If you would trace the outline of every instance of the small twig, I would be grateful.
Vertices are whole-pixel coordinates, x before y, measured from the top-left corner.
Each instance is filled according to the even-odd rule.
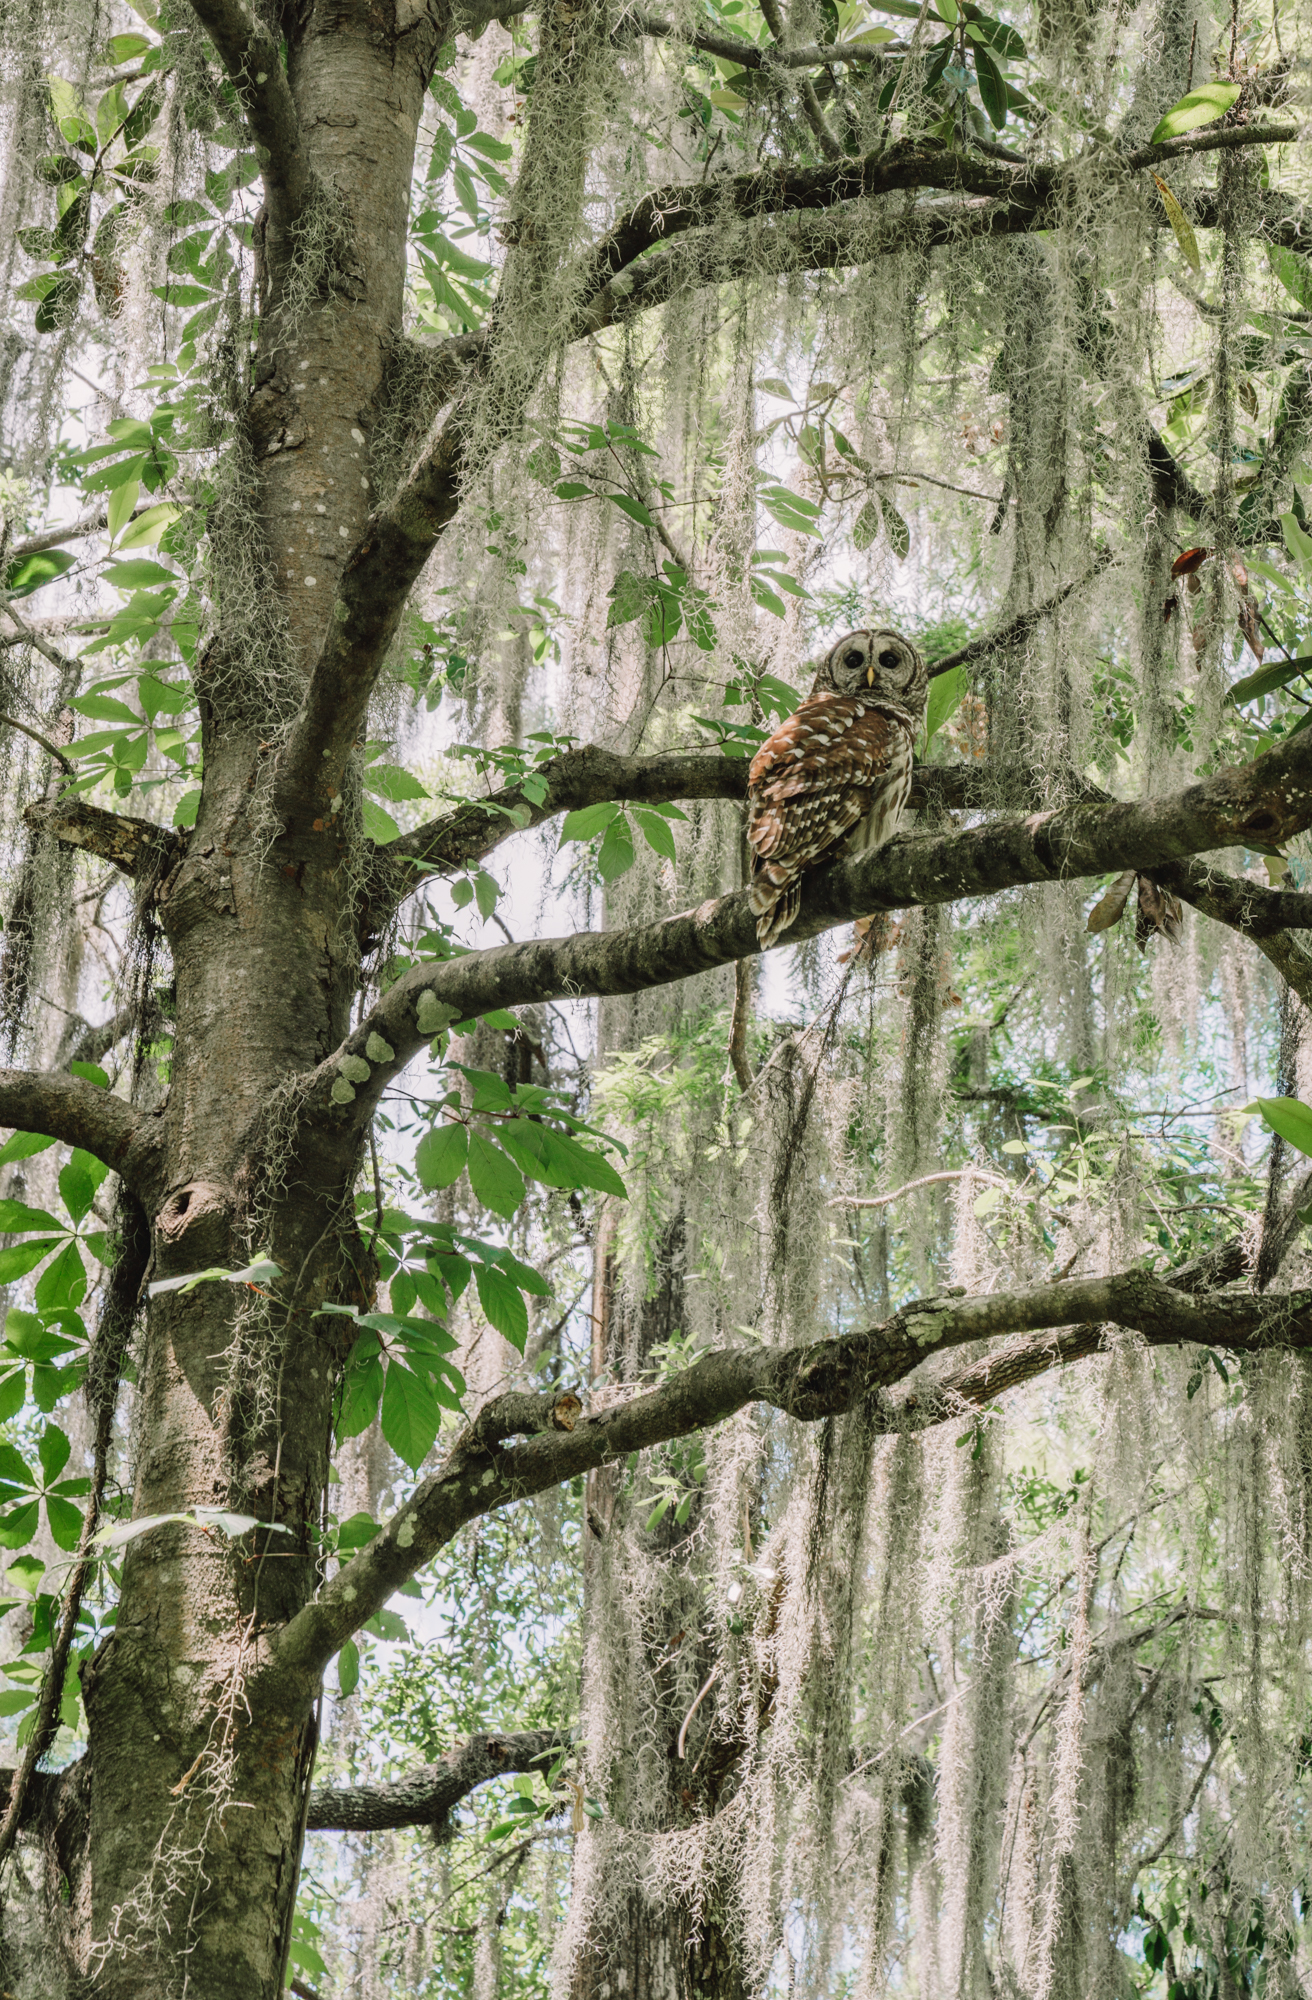
[[[1109,546],[1099,552],[1094,563],[1086,573],[1065,586],[1043,603],[1022,613],[1005,625],[981,636],[929,666],[929,677],[933,678],[1017,642],[1075,592],[1095,580],[1115,560],[1115,553]]]
[[[55,759],[68,776],[76,776],[76,769],[56,746],[45,736],[28,725],[5,713],[0,713],[0,725],[6,725],[17,730],[39,745],[50,756]]]
[[[827,1206],[866,1209],[879,1208],[891,1204],[907,1194],[930,1185],[952,1182],[964,1178],[974,1178],[993,1185],[1010,1187],[1014,1184],[1004,1176],[992,1174],[972,1166],[964,1169],[936,1172],[920,1177],[891,1192],[871,1197],[839,1196],[828,1200]]]
[[[722,1662],[718,1662],[696,1696],[682,1723],[677,1740],[676,1756],[680,1760],[685,1760],[687,1732],[699,1706],[718,1680],[722,1671]]]

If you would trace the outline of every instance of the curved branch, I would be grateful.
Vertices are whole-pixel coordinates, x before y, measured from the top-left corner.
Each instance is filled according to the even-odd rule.
[[[163,1122],[157,1115],[140,1113],[112,1092],[62,1072],[0,1069],[0,1127],[47,1136],[88,1152],[116,1171],[148,1207],[160,1167]]]
[[[1196,1343],[1240,1349],[1312,1345],[1312,1294],[1194,1298],[1141,1270],[1103,1278],[1058,1282],[1018,1293],[920,1300],[875,1329],[789,1349],[748,1348],[712,1353],[652,1390],[582,1416],[569,1432],[542,1430],[513,1445],[484,1445],[473,1428],[457,1441],[446,1463],[274,1640],[270,1672],[283,1698],[307,1704],[328,1661],[343,1643],[470,1520],[642,1449],[719,1424],[750,1403],[764,1403],[805,1422],[843,1413],[862,1401],[872,1406],[877,1430],[933,1425],[959,1413],[963,1402],[982,1403],[1060,1363],[1098,1350],[1107,1321],[1138,1332],[1152,1345]],[[1012,1344],[944,1381],[892,1399],[885,1391],[912,1373],[930,1353],[1009,1335]]]
[[[870,261],[881,254],[1055,226],[1062,218],[1069,169],[1016,168],[913,142],[879,154],[804,170],[778,166],[721,181],[666,188],[645,197],[584,260],[578,310],[563,337],[576,340],[660,304],[686,286],[721,283],[745,271],[821,269]],[[326,640],[310,676],[300,714],[278,759],[274,804],[286,825],[320,822],[326,835],[368,700],[413,582],[458,508],[471,413],[460,399],[437,438],[386,506],[371,518],[342,572]],[[1186,154],[1294,139],[1297,127],[1269,126],[1193,135],[1113,160],[1118,172],[1130,172]],[[964,196],[869,214],[870,196],[940,186],[966,191]],[[491,331],[476,349],[461,347],[469,359],[466,396],[488,361]],[[1288,201],[1277,201],[1281,230],[1301,237],[1303,226]],[[1205,228],[1215,222],[1215,196],[1195,202],[1195,220]],[[751,225],[727,243],[726,224]],[[692,231],[692,241],[676,246],[669,239]],[[834,209],[827,216],[792,213]]]
[[[374,1785],[360,1784],[348,1788],[316,1787],[310,1793],[306,1831],[372,1831],[417,1826],[439,1827],[458,1803],[479,1786],[508,1773],[544,1772],[555,1757],[568,1750],[573,1739],[567,1734],[546,1730],[477,1734],[453,1746],[439,1762],[417,1767],[398,1780]]]

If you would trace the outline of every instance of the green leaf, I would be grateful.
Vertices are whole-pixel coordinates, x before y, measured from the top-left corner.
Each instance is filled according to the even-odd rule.
[[[649,583],[627,568],[617,574],[609,593],[611,604],[607,617],[607,629],[614,629],[637,619],[643,615],[648,603]]]
[[[5,1340],[11,1352],[25,1360],[37,1363],[47,1363],[59,1355],[73,1351],[76,1343],[48,1327],[37,1314],[12,1307],[5,1318]]]
[[[35,1304],[40,1311],[52,1313],[75,1312],[81,1304],[87,1290],[87,1276],[78,1244],[70,1241],[45,1269],[37,1283],[34,1293]]]
[[[172,503],[160,503],[142,512],[134,519],[120,538],[117,545],[120,553],[132,548],[147,546],[157,542],[166,528],[182,517],[182,509]]]
[[[133,514],[139,497],[140,488],[138,480],[130,479],[113,489],[107,508],[107,527],[112,542]]]
[[[176,574],[159,563],[148,560],[110,562],[101,572],[102,578],[118,589],[129,590],[178,581]]]
[[[970,687],[970,677],[965,667],[957,667],[930,680],[925,722],[925,750],[942,725],[956,712]]]
[[[974,53],[976,76],[981,100],[994,128],[1000,130],[1006,125],[1008,112],[1006,82],[1002,72],[994,58],[983,46],[976,46]]]
[[[1244,1107],[1245,1111],[1259,1113],[1271,1130],[1304,1155],[1312,1157],[1312,1107],[1294,1097],[1257,1098]]]
[[[430,797],[424,786],[406,770],[394,764],[378,763],[367,767],[362,778],[366,789],[394,803],[413,800],[422,800]]]
[[[342,1647],[338,1655],[338,1683],[340,1695],[345,1698],[353,1694],[359,1682],[360,1672],[360,1659],[358,1646],[354,1640],[348,1640]]]
[[[58,1425],[47,1424],[38,1445],[38,1458],[43,1471],[45,1485],[51,1485],[56,1481],[67,1463],[72,1451],[71,1441]]]
[[[470,1138],[467,1165],[471,1187],[478,1200],[487,1208],[507,1219],[514,1214],[525,1198],[526,1190],[523,1178],[515,1164],[500,1147],[478,1134],[471,1134]]]
[[[639,525],[648,528],[655,528],[654,520],[645,504],[622,492],[611,492],[607,496],[620,510]]]
[[[22,1407],[26,1398],[26,1371],[23,1366],[11,1367],[8,1372],[0,1375],[0,1423],[6,1423],[15,1416]]]
[[[64,273],[59,275],[44,293],[34,315],[35,330],[39,333],[53,332],[70,323],[74,315],[81,291],[81,281],[70,273]]]
[[[94,720],[125,722],[139,728],[142,718],[122,701],[107,695],[92,693],[85,696],[73,698],[68,705],[76,712]]]
[[[632,807],[632,812],[649,846],[673,864],[677,858],[675,843],[671,829],[666,819],[661,814],[645,811],[639,807]]]
[[[560,477],[561,463],[558,451],[548,442],[544,441],[536,446],[526,459],[526,468],[535,481],[545,487],[552,487]]]
[[[548,1186],[572,1189],[588,1188],[627,1199],[627,1187],[607,1158],[551,1126],[526,1119],[518,1119],[499,1126],[499,1140],[527,1174]]]
[[[1268,258],[1273,271],[1284,287],[1304,310],[1312,310],[1312,267],[1305,258],[1279,246],[1268,246]]]
[[[34,1156],[48,1149],[57,1142],[47,1136],[14,1131],[9,1139],[0,1150],[0,1166]]]
[[[72,1061],[69,1066],[72,1075],[104,1089],[109,1089],[109,1076],[99,1065],[87,1062]]]
[[[1160,144],[1220,118],[1234,105],[1240,95],[1241,85],[1236,83],[1211,82],[1193,89],[1166,112],[1150,136],[1149,144]]]
[[[1289,660],[1275,661],[1238,681],[1229,688],[1227,698],[1232,705],[1240,705],[1275,691],[1312,672],[1312,654]]]
[[[590,840],[610,825],[622,809],[617,803],[601,803],[572,811],[565,816],[560,833],[560,845],[570,842]]]
[[[0,1547],[11,1549],[21,1548],[31,1541],[39,1522],[39,1502],[35,1498],[14,1508],[0,1516]]]
[[[178,828],[190,828],[195,826],[202,795],[200,789],[193,789],[183,794],[175,808],[172,818],[173,825]]]
[[[619,878],[633,865],[634,853],[632,833],[627,816],[620,810],[607,827],[597,858],[598,871],[603,882],[608,883]]]
[[[64,550],[54,549],[29,555],[9,566],[5,581],[5,588],[12,597],[23,597],[31,594],[73,567],[76,559],[72,554]]]
[[[92,1207],[98,1183],[87,1171],[85,1165],[75,1156],[61,1171],[59,1177],[60,1195],[74,1222],[80,1222]]]
[[[27,1274],[46,1258],[64,1240],[61,1236],[35,1239],[26,1243],[12,1246],[0,1251],[0,1284],[8,1284]]]
[[[373,1351],[365,1358],[350,1361],[343,1382],[337,1430],[338,1439],[345,1440],[358,1435],[371,1426],[375,1420],[384,1386],[384,1370],[377,1354],[375,1337],[369,1336],[374,1342]],[[356,1348],[363,1345],[363,1338]]]
[[[905,560],[910,550],[910,530],[905,520],[890,499],[880,489],[878,496],[884,524],[892,547],[899,560]]]
[[[153,46],[147,38],[139,34],[130,32],[116,35],[109,39],[106,50],[106,60],[114,67],[127,63],[144,54]]]
[[[429,1385],[398,1361],[392,1359],[387,1369],[382,1399],[381,1426],[384,1439],[411,1470],[418,1470],[433,1445],[440,1427],[440,1406]]]
[[[56,1231],[63,1235],[65,1226],[56,1218],[45,1210],[32,1208],[22,1202],[12,1198],[0,1199],[0,1232],[8,1234],[19,1234],[34,1231]]]
[[[468,1152],[469,1136],[466,1127],[460,1124],[444,1124],[435,1127],[426,1134],[416,1149],[415,1164],[420,1183],[429,1192],[440,1190],[453,1184],[465,1167]]]
[[[50,1532],[57,1546],[65,1552],[71,1552],[77,1548],[83,1525],[82,1511],[69,1499],[52,1494],[47,1494],[44,1501]]]
[[[365,798],[362,802],[362,813],[365,835],[379,846],[386,846],[399,837],[400,828],[397,822],[380,806],[373,799]]]
[[[528,1323],[527,1307],[519,1289],[505,1273],[490,1265],[480,1264],[475,1267],[475,1279],[480,1303],[490,1324],[505,1336],[519,1352],[523,1353],[527,1337]]]
[[[879,534],[881,523],[881,513],[877,500],[872,497],[865,502],[854,523],[852,534],[853,545],[859,551],[863,551],[873,545]]]

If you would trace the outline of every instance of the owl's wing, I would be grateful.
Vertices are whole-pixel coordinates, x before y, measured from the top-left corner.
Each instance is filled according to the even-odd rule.
[[[910,778],[911,742],[905,723],[895,714],[848,696],[813,695],[775,732],[754,758],[749,774],[750,817],[747,837],[754,856],[754,872],[764,871],[779,885],[838,845],[870,809],[873,794],[888,786],[898,790]]]

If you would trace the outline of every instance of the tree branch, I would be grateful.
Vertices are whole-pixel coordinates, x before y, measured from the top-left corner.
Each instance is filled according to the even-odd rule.
[[[1015,168],[923,144],[909,143],[878,154],[804,170],[775,165],[755,173],[655,191],[636,206],[587,257],[580,278],[580,306],[563,337],[576,340],[663,302],[686,285],[720,283],[746,270],[822,269],[975,236],[1008,235],[1060,222],[1070,168]],[[319,821],[327,833],[367,703],[411,588],[440,535],[458,510],[470,412],[458,400],[433,447],[417,463],[390,502],[372,518],[342,572],[326,640],[310,676],[300,714],[278,759],[274,804],[286,827]],[[1193,153],[1296,138],[1297,127],[1267,126],[1188,136],[1124,156],[1115,166],[1129,172]],[[862,205],[870,196],[928,186],[968,191],[969,199],[919,205],[872,218]],[[469,360],[469,386],[488,363],[491,330]],[[1199,226],[1212,226],[1215,197],[1203,197],[1194,205]],[[1302,225],[1287,201],[1279,209],[1282,228],[1301,235]],[[739,245],[725,239],[733,218],[754,223]],[[675,259],[670,239],[690,231],[694,238]],[[829,209],[843,204],[841,213],[808,218],[791,212]]]
[[[23,810],[24,823],[38,831],[52,834],[60,843],[91,852],[114,864],[131,878],[149,864],[160,865],[180,857],[185,848],[186,834],[133,816],[117,814],[95,806],[79,797],[36,801]]]
[[[558,1732],[545,1730],[478,1734],[454,1745],[439,1762],[417,1767],[397,1781],[345,1788],[315,1787],[310,1794],[306,1831],[372,1831],[415,1826],[440,1826],[459,1802],[479,1786],[507,1773],[545,1772],[554,1757],[569,1749],[572,1739]]]
[[[645,14],[630,14],[623,24],[634,28],[639,35],[654,39],[672,39],[696,49],[737,63],[741,69],[807,68],[837,65],[867,65],[904,54],[907,44],[895,41],[878,44],[838,42],[831,45],[813,44],[770,50],[701,28],[688,28]]]
[[[153,1114],[141,1114],[116,1095],[87,1081],[60,1072],[0,1069],[0,1126],[46,1136],[83,1149],[115,1170],[141,1197],[147,1208],[158,1175],[163,1138],[161,1118]]]
[[[1312,1294],[1193,1298],[1141,1270],[1102,1278],[1061,1282],[968,1300],[934,1298],[918,1301],[875,1329],[787,1349],[758,1348],[716,1351],[653,1389],[581,1417],[571,1432],[541,1431],[509,1446],[481,1442],[473,1428],[456,1441],[447,1462],[273,1640],[270,1672],[286,1700],[294,1680],[298,1706],[310,1702],[326,1664],[343,1643],[470,1520],[643,1449],[720,1424],[750,1403],[764,1403],[807,1423],[871,1402],[882,1431],[937,1423],[1070,1359],[1097,1351],[1107,1321],[1140,1333],[1152,1345],[1196,1343],[1240,1349],[1312,1345]],[[1008,1335],[1012,1344],[939,1383],[894,1400],[884,1393],[937,1351]]]
[[[881,849],[816,870],[806,878],[800,916],[787,937],[795,943],[870,913],[986,896],[1029,883],[1102,875],[1131,867],[1150,874],[1190,855],[1247,843],[1274,846],[1312,824],[1312,736],[1295,735],[1249,764],[1222,771],[1178,793],[1131,803],[1078,803],[947,833],[900,835]],[[657,923],[626,930],[512,944],[416,967],[396,982],[337,1052],[301,1081],[301,1121],[316,1128],[316,1143],[352,1155],[382,1093],[436,1030],[419,1028],[417,1009],[426,993],[456,1021],[527,1002],[635,992],[682,979],[759,951],[747,891],[738,891]],[[330,1097],[344,1057],[361,1058],[374,1035],[391,1047],[393,1059],[376,1065],[347,1105]]]
[[[267,204],[269,229],[279,244],[282,259],[291,254],[291,233],[311,190],[312,176],[301,135],[298,113],[283,64],[279,41],[240,0],[189,0],[195,16],[210,39],[244,109],[259,158]]]

